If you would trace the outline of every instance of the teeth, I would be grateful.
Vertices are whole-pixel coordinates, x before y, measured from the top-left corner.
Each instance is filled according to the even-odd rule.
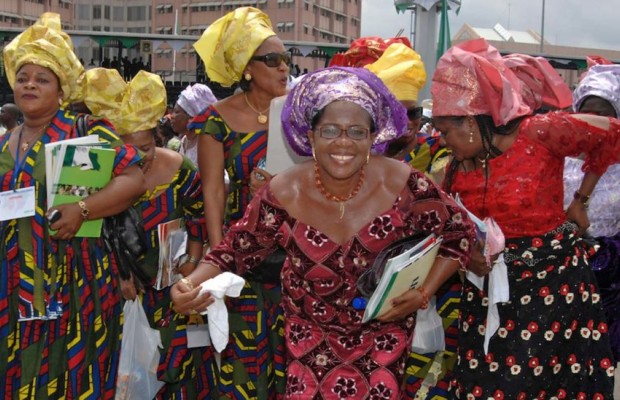
[[[352,159],[353,157],[354,156],[340,155],[332,155],[332,159],[333,158],[339,161],[347,161]]]

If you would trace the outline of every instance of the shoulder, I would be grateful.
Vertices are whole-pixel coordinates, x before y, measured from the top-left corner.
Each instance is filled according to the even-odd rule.
[[[412,174],[416,171],[407,163],[384,156],[373,156],[367,168],[368,168],[367,173],[369,178],[375,179],[384,186],[391,192],[396,193],[400,193],[408,182]]]
[[[313,169],[313,165],[312,161],[307,161],[296,165],[276,175],[270,180],[269,184],[271,192],[281,204],[287,204],[298,198],[301,193],[308,182],[309,175]]]
[[[156,157],[160,159],[163,163],[163,165],[167,165],[170,170],[177,170],[183,167],[184,161],[184,156],[172,150],[166,148],[156,147]]]

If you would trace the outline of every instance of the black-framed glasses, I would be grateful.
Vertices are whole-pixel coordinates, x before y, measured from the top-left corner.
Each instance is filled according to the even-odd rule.
[[[328,139],[335,139],[341,136],[343,132],[351,139],[356,140],[363,140],[367,138],[371,129],[360,126],[350,126],[346,128],[341,128],[335,125],[324,125],[317,128],[317,130],[321,138]]]
[[[257,61],[261,61],[265,63],[268,67],[276,68],[280,66],[284,62],[288,66],[291,62],[291,53],[287,51],[282,53],[270,53],[263,55],[257,55],[252,57],[251,59]]]
[[[423,113],[423,107],[416,107],[408,109],[407,110],[407,116],[409,120],[418,119],[422,117]]]

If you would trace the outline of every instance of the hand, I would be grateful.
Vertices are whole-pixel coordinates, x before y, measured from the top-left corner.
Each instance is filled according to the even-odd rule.
[[[185,282],[179,281],[173,285],[170,291],[170,296],[174,305],[174,308],[177,313],[187,315],[204,312],[210,304],[214,303],[214,298],[208,293],[199,296],[200,286],[191,289]]]
[[[264,170],[259,168],[254,168],[251,174],[250,179],[250,194],[253,195],[264,185],[270,181],[273,177],[271,174]]]
[[[422,306],[424,299],[421,292],[415,289],[411,289],[392,300],[392,308],[376,319],[382,322],[392,322],[404,319],[418,310]]]
[[[579,226],[578,235],[581,236],[586,232],[590,225],[590,223],[587,212],[587,208],[582,202],[577,200],[573,200],[566,211],[566,215],[568,220],[575,222]]]
[[[121,279],[120,282],[120,286],[122,295],[125,300],[134,300],[137,296],[137,290],[133,280],[133,276],[131,276],[130,279],[126,280]]]
[[[491,265],[487,265],[486,259],[484,255],[484,241],[476,241],[472,249],[471,254],[470,262],[468,266],[468,269],[477,275],[481,277],[486,275],[491,272],[494,261],[498,258],[498,254],[494,255],[491,260]]]
[[[62,216],[57,221],[50,225],[51,229],[57,231],[51,238],[57,240],[69,240],[74,237],[80,228],[84,220],[81,209],[75,202],[70,204],[66,204],[55,206],[52,208],[59,210]],[[47,214],[48,216],[53,209],[49,209]]]

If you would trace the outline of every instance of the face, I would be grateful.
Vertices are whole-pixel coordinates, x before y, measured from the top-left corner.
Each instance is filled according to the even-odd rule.
[[[616,112],[610,102],[604,99],[597,96],[588,96],[583,102],[579,110],[580,113],[588,113],[603,116],[617,118]]]
[[[257,60],[251,60],[248,64],[244,72],[252,75],[252,79],[250,85],[251,90],[261,91],[271,96],[276,97],[285,95],[288,81],[289,67],[283,60],[277,67],[270,67],[265,62]],[[263,56],[272,53],[285,53],[285,48],[281,40],[274,36],[265,40],[254,53],[254,56]]]
[[[450,149],[454,158],[458,161],[463,161],[468,159],[472,159],[483,151],[482,141],[477,123],[473,117],[434,117],[433,122],[434,128],[441,132],[441,144]]]
[[[63,94],[60,88],[59,80],[53,72],[47,68],[33,64],[24,64],[17,73],[14,88],[15,102],[18,107],[26,117],[54,113],[59,109],[59,99],[62,99]]]
[[[130,144],[134,146],[144,153],[144,156],[142,160],[142,171],[148,171],[155,157],[155,148],[156,150],[155,136],[153,130],[145,130],[143,131],[139,131],[132,134],[124,135],[123,134],[122,138],[125,143]]]
[[[174,132],[178,134],[184,133],[187,129],[187,127],[190,117],[178,104],[175,104],[171,114],[171,126]]]
[[[374,138],[374,134],[371,130],[372,123],[370,115],[361,107],[351,102],[338,101],[332,103],[325,107],[321,116],[313,131],[308,132],[311,144],[314,150],[317,162],[322,170],[333,179],[347,179],[357,174],[367,162],[368,157]],[[335,137],[337,131],[339,135]],[[349,133],[344,132],[348,129]],[[356,138],[348,137],[351,135]]]
[[[401,157],[413,149],[417,141],[417,136],[420,126],[422,111],[420,107],[418,107],[416,101],[410,100],[399,101],[406,108],[408,116],[407,133],[394,141],[390,142],[386,151],[386,155],[390,157]]]

